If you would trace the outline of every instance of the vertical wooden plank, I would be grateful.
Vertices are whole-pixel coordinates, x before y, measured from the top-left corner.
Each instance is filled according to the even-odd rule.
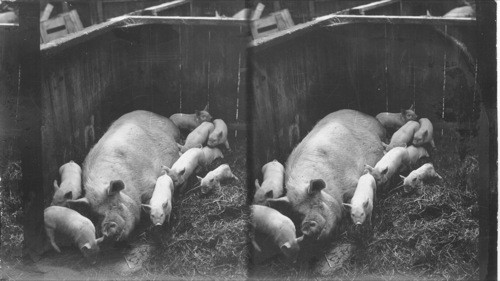
[[[43,197],[42,174],[41,116],[40,61],[40,50],[39,45],[40,31],[39,27],[40,5],[38,2],[25,2],[20,5],[19,16],[19,25],[21,30],[20,34],[23,42],[20,46],[20,64],[21,68],[19,101],[19,105],[23,110],[20,112],[21,116],[20,120],[26,120],[23,130],[22,143],[22,156],[21,154],[23,176],[22,183],[24,192],[23,201],[25,203],[24,216],[25,220],[24,229],[24,253],[33,259],[37,260],[43,249],[43,209],[44,211]]]
[[[105,21],[103,9],[103,4],[102,0],[97,0],[96,4],[97,14],[98,21],[101,22]]]

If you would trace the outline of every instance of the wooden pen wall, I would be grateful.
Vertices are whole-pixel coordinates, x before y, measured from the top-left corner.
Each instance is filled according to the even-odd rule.
[[[263,164],[276,158],[284,162],[295,145],[303,138],[319,119],[334,111],[345,108],[354,109],[373,115],[383,111],[398,112],[414,103],[419,116],[428,118],[434,123],[452,122],[467,127],[479,117],[478,105],[479,99],[478,88],[475,82],[475,66],[454,43],[446,39],[431,26],[415,25],[350,24],[314,30],[285,42],[263,49],[252,49],[254,116],[253,127],[258,136],[253,139],[253,148],[256,174]]]
[[[123,29],[117,29],[49,56],[43,54],[42,90],[43,94],[43,122],[42,135],[45,194],[50,197],[52,182],[57,176],[58,167],[69,160],[82,163],[91,146],[99,139],[113,120],[128,112],[138,109],[149,110],[168,117],[177,112],[193,113],[197,109],[202,109],[209,102],[211,116],[225,120],[228,125],[235,123],[244,123],[246,114],[245,74],[238,72],[245,68],[245,59],[246,33],[245,28],[237,26],[224,26],[149,25]],[[93,129],[95,137],[90,136]]]
[[[21,132],[17,129],[22,125],[16,123],[18,120],[17,116],[21,109],[18,106],[19,82],[20,68],[18,53],[19,45],[18,26],[10,26],[0,24],[0,144],[0,175],[4,180],[4,175],[9,161],[20,159],[16,138],[19,138]]]

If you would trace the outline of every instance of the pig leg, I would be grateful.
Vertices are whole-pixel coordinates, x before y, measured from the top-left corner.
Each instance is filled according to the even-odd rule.
[[[54,229],[50,228],[45,228],[46,230],[46,232],[51,244],[55,250],[59,253],[61,253],[61,251],[60,249],[55,242],[55,233]]]
[[[230,152],[232,151],[229,145],[228,140],[226,140],[225,145],[226,149]]]

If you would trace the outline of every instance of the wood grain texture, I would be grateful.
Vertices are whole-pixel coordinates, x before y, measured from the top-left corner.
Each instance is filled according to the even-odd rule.
[[[245,88],[241,82],[238,90],[238,72],[245,67],[245,52],[248,30],[240,26],[182,25],[155,24],[126,27],[115,27],[107,29],[94,37],[51,53],[43,53],[43,62],[44,68],[42,80],[44,117],[44,129],[42,133],[44,157],[44,186],[47,193],[52,192],[51,183],[56,176],[58,167],[71,159],[81,164],[93,142],[88,139],[85,147],[86,133],[92,126],[95,132],[94,142],[100,138],[112,121],[127,112],[139,109],[149,110],[167,116],[179,112],[191,113],[209,103],[211,114],[216,118],[222,118],[228,123],[245,123]],[[238,104],[239,118],[235,118]],[[93,126],[91,120],[93,116],[94,122]]]
[[[431,26],[401,24],[379,25],[355,23],[304,32],[294,38],[264,49],[252,48],[254,113],[253,130],[259,133],[253,140],[255,168],[275,158],[284,162],[294,146],[302,139],[318,120],[331,112],[345,108],[360,110],[373,116],[382,111],[398,112],[414,103],[417,114],[434,122],[456,122],[469,128],[479,116],[478,103],[479,91],[475,83],[475,59],[466,54],[451,40]],[[299,141],[289,132],[298,121],[300,135]]]

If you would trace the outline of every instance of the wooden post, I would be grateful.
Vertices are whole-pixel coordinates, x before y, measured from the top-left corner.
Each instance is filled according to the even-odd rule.
[[[497,280],[497,231],[498,189],[494,174],[498,174],[498,170],[496,162],[498,158],[497,143],[497,96],[496,55],[496,30],[495,26],[496,14],[496,1],[488,0],[476,1],[478,18],[477,33],[478,46],[482,47],[478,53],[478,77],[481,93],[481,111],[479,129],[479,175],[478,194],[479,216],[479,253],[478,257],[479,267],[479,280]]]
[[[97,10],[98,19],[99,23],[105,21],[103,10],[103,4],[102,0],[97,0],[96,6]]]
[[[40,5],[38,1],[21,3],[19,11],[19,23],[21,39],[19,44],[20,52],[19,57],[21,73],[20,77],[19,108],[23,109],[16,121],[22,132],[22,138],[20,143],[22,167],[22,177],[24,212],[24,244],[23,255],[37,260],[43,249],[43,221],[44,199],[42,180],[41,118],[41,91],[40,58],[40,31],[39,27]]]

